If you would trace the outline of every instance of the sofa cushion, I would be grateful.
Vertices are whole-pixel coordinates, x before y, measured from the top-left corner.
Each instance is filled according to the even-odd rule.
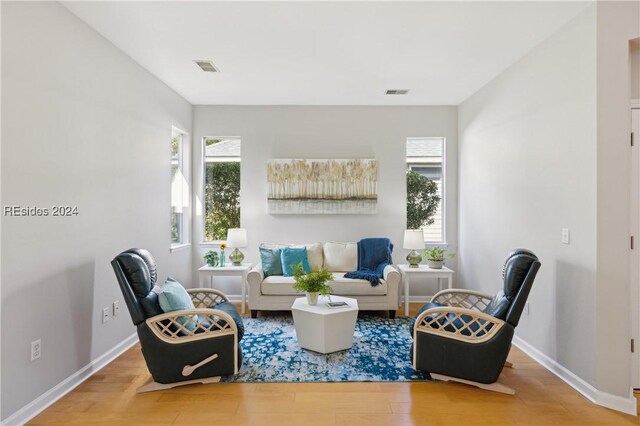
[[[300,295],[303,293],[296,292],[292,287],[295,282],[294,277],[276,276],[266,277],[262,282],[261,287],[261,293],[265,295]]]
[[[342,272],[355,271],[358,266],[357,260],[358,252],[356,243],[340,243],[328,242],[323,245],[324,265],[330,272]]]
[[[388,286],[385,280],[380,280],[377,286],[372,287],[369,281],[361,279],[356,279],[344,278],[344,273],[333,272],[334,279],[329,283],[333,290],[332,294],[344,296],[369,295],[387,295]]]
[[[269,248],[261,246],[259,248],[263,272],[265,277],[273,275],[282,275],[283,273],[281,258],[281,248]]]
[[[293,275],[293,266],[302,263],[302,266],[305,272],[310,272],[311,270],[308,262],[307,253],[306,247],[301,247],[297,248],[293,247],[286,247],[281,250],[281,259],[282,263],[283,275],[288,277]]]
[[[326,283],[333,288],[332,294],[345,296],[366,295],[386,295],[388,287],[386,281],[382,280],[378,286],[372,287],[368,281],[364,280],[358,280],[343,278],[344,273],[333,273],[334,279]],[[301,295],[301,293],[295,291],[292,287],[295,282],[294,277],[274,276],[270,276],[263,280],[261,286],[261,293],[264,295]]]
[[[293,245],[293,247],[305,247],[307,251],[307,256],[309,265],[311,269],[316,270],[322,268],[324,264],[323,247],[322,243],[314,243],[310,244],[298,245]]]

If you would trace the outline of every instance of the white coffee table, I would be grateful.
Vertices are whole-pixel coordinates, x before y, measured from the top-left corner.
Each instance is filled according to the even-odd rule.
[[[308,305],[306,297],[296,299],[292,306],[292,311],[298,343],[302,348],[325,354],[350,349],[353,344],[353,338],[358,312],[357,299],[337,296],[331,296],[331,302],[342,301],[349,303],[347,307],[330,308],[326,304],[330,298],[320,296],[317,305]]]

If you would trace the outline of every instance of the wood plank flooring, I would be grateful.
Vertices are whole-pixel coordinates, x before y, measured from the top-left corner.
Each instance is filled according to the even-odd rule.
[[[514,368],[505,368],[500,380],[517,391],[514,397],[452,383],[289,383],[215,384],[178,387],[171,390],[140,394],[134,392],[149,376],[138,344],[32,420],[31,425],[292,425],[300,426],[411,425],[640,425],[639,418],[612,411],[592,403],[516,348],[512,349],[509,359],[514,364]],[[416,312],[420,305],[411,305],[411,313]]]

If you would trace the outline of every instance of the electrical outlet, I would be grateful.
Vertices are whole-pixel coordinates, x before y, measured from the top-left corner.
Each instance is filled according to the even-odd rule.
[[[564,244],[568,244],[570,243],[570,239],[569,230],[568,228],[562,228],[562,233],[561,242]]]
[[[118,316],[120,308],[119,303],[119,301],[115,301],[114,300],[112,309],[113,313],[113,317]]]
[[[31,343],[31,362],[35,361],[41,357],[41,339],[39,339],[32,342]]]
[[[525,306],[524,311],[525,315],[529,315],[530,311],[530,306],[528,300],[525,304]]]
[[[111,313],[110,314],[110,309],[107,307],[102,310],[102,322],[103,324],[107,323],[110,319]]]

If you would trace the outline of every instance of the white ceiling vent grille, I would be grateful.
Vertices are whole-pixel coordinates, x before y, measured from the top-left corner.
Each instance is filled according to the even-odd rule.
[[[404,95],[408,94],[409,90],[410,89],[388,89],[390,90],[386,90],[385,94],[388,95]]]
[[[214,65],[212,61],[196,60],[193,61],[204,71],[207,72],[220,72],[218,68]]]

